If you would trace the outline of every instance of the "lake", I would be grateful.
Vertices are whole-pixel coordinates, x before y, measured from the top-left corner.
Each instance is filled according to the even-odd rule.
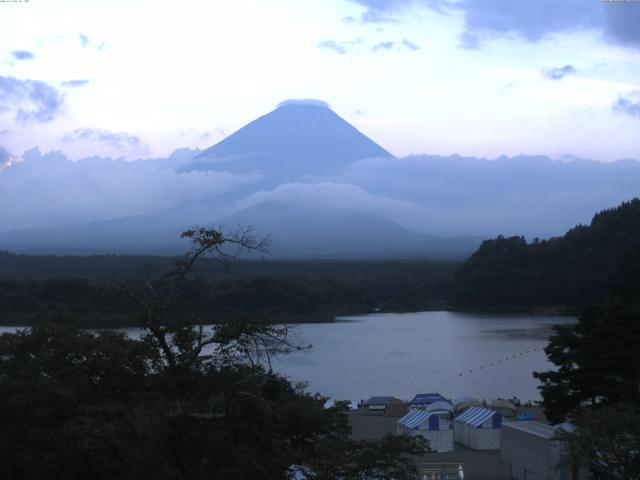
[[[449,398],[467,394],[486,399],[516,396],[524,401],[539,399],[538,383],[532,376],[532,371],[544,371],[552,368],[543,351],[554,324],[565,324],[575,322],[573,317],[513,314],[489,314],[446,312],[386,313],[341,317],[334,323],[296,325],[293,329],[294,339],[301,344],[313,344],[311,352],[295,352],[274,361],[274,368],[294,381],[307,380],[310,390],[337,399],[361,400],[374,395],[391,395],[408,400],[419,392],[438,392]],[[141,329],[124,329],[133,337],[139,335]],[[1,327],[0,331],[15,331],[15,327]]]
[[[543,351],[554,324],[574,323],[576,319],[569,317],[511,314],[488,314],[445,312],[421,312],[399,314],[389,313],[342,317],[334,324],[308,324],[295,326],[295,335],[299,342],[314,345],[310,353],[296,352],[277,360],[277,369],[292,379],[308,381],[310,390],[337,399],[360,400],[375,395],[391,395],[408,400],[419,392],[441,392],[447,399],[467,394],[486,399],[516,396],[524,401],[540,399],[537,380],[532,377],[532,372],[552,369]]]

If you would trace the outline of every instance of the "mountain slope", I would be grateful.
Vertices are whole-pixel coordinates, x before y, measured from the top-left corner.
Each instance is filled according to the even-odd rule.
[[[302,176],[326,175],[338,172],[351,163],[363,159],[377,157],[389,158],[393,156],[332,111],[325,103],[317,101],[287,101],[282,103],[273,111],[251,122],[217,144],[204,151],[183,167],[182,171],[205,170],[222,170],[234,173],[260,172],[269,178],[281,181],[285,179],[292,180]]]
[[[237,225],[252,225],[259,236],[269,235],[272,241],[270,250],[271,256],[278,258],[392,258],[426,257],[433,258],[465,258],[481,243],[479,238],[454,238],[442,239],[424,235],[408,230],[380,215],[332,208],[307,207],[266,202],[238,212],[217,222],[231,228]]]
[[[410,231],[379,215],[325,208],[312,208],[266,202],[240,211],[215,222],[219,226],[232,230],[240,226],[253,226],[258,236],[269,236],[272,240],[268,257],[275,258],[465,258],[479,245],[481,239],[470,237],[443,239],[426,236]],[[11,231],[0,235],[0,248],[15,252],[33,254],[102,254],[117,253],[159,255],[180,254],[188,247],[187,242],[179,238],[180,233],[191,226],[174,219],[167,225],[168,215],[129,217],[121,219],[40,229]]]

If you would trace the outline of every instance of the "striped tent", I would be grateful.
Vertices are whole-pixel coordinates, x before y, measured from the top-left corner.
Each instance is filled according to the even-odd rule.
[[[437,393],[420,393],[416,394],[412,400],[408,402],[408,405],[415,407],[418,406],[424,406],[428,405],[437,401],[447,401],[441,394]]]
[[[502,423],[502,414],[482,407],[471,407],[455,418],[454,425],[454,435],[455,441],[476,450],[495,450],[500,448],[500,427]]]
[[[396,426],[396,433],[412,436],[422,436],[428,441],[430,450],[441,452],[453,451],[453,432],[451,422],[438,416],[435,412],[430,412],[418,409],[413,409],[406,415],[398,420]]]

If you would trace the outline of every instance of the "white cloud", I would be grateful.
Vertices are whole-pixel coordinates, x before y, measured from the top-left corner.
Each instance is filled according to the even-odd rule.
[[[222,172],[200,172],[178,173],[173,169],[181,159],[124,161],[107,158],[93,158],[72,162],[59,152],[54,152],[43,155],[37,150],[26,152],[23,159],[0,172],[0,223],[2,231],[92,221],[157,212],[177,206],[193,203],[205,203],[217,195],[256,181],[259,177],[252,175],[235,175]]]

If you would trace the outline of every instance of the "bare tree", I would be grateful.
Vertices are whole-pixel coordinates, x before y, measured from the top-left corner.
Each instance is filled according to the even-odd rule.
[[[252,228],[240,227],[230,233],[218,228],[199,227],[182,232],[181,237],[190,240],[191,247],[185,254],[175,260],[171,269],[163,274],[155,270],[147,270],[144,280],[117,286],[119,290],[130,298],[140,307],[142,327],[147,331],[146,338],[158,346],[168,366],[190,366],[202,361],[212,361],[232,363],[242,359],[252,366],[265,362],[270,372],[272,355],[307,348],[295,345],[288,339],[289,333],[287,326],[275,326],[269,320],[262,318],[237,317],[216,325],[211,334],[206,334],[202,318],[190,319],[176,308],[184,282],[191,276],[197,276],[197,266],[202,262],[216,262],[227,270],[234,259],[249,252],[266,253],[270,242],[268,237],[259,239]],[[204,348],[216,344],[215,355],[203,355]]]

